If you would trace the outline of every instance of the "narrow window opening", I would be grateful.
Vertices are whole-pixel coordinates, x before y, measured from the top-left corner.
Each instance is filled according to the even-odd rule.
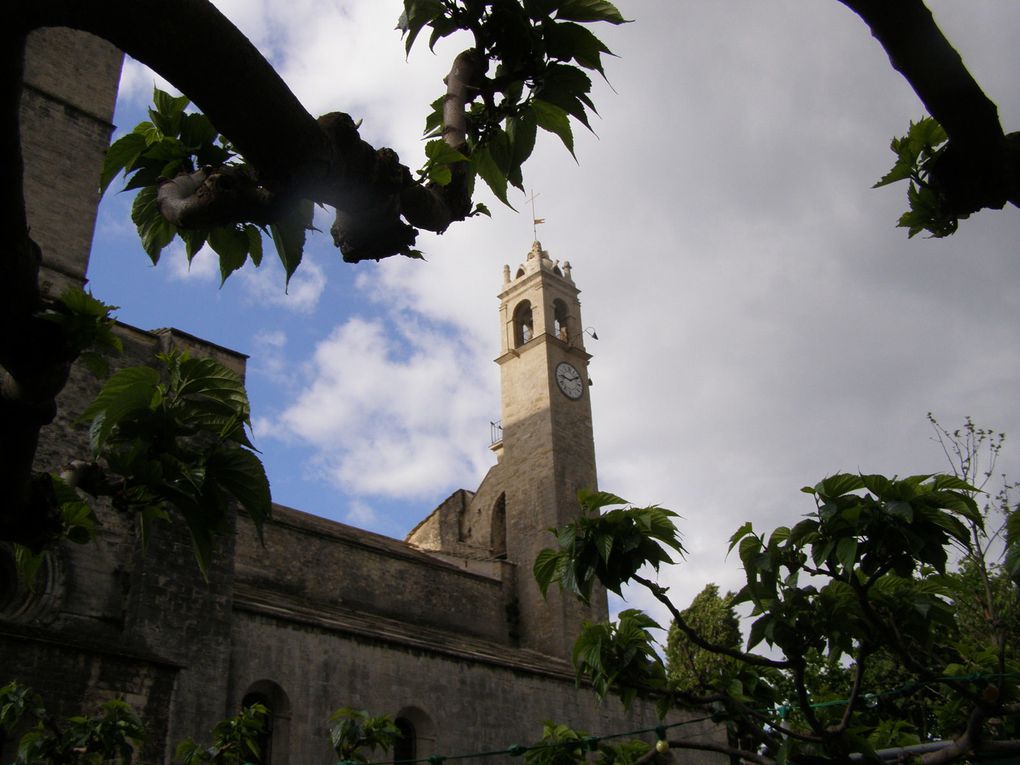
[[[506,559],[507,553],[506,526],[506,502],[505,493],[501,493],[493,506],[491,522],[490,541],[491,554],[494,558],[501,559]]]
[[[514,346],[518,347],[530,341],[534,335],[532,308],[529,301],[525,300],[516,306],[513,316],[514,336]]]
[[[569,342],[570,338],[569,319],[566,303],[559,299],[553,301],[554,333],[557,338],[565,342]]]
[[[400,734],[394,745],[393,752],[393,758],[395,762],[412,761],[418,759],[417,752],[417,737],[414,724],[405,717],[398,717],[394,722]]]

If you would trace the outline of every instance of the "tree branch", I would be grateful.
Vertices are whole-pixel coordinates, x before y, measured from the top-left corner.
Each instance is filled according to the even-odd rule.
[[[668,609],[678,627],[692,642],[705,650],[732,658],[750,665],[786,669],[792,666],[790,661],[774,660],[770,659],[712,643],[701,637],[699,633],[687,624],[679,610],[675,606],[665,595],[665,590],[659,585],[635,573],[632,580],[642,585],[651,592],[654,597]]]
[[[16,0],[9,14],[22,34],[43,26],[65,26],[86,31],[108,40],[170,81],[207,115],[220,133],[227,137],[254,169],[258,183],[285,205],[288,199],[305,198],[337,208],[334,239],[348,262],[408,253],[417,233],[414,226],[440,232],[470,212],[468,185],[463,178],[445,187],[421,186],[390,149],[375,149],[362,140],[349,116],[333,113],[316,121],[304,108],[256,47],[207,0],[64,0]],[[473,53],[459,56],[453,70],[453,87],[463,89],[463,99],[469,100],[471,86],[483,72],[484,56]],[[224,225],[241,222],[236,209],[223,203],[220,218],[201,217],[202,223]],[[455,109],[451,103],[446,117],[453,118]]]
[[[960,56],[937,26],[931,13],[922,0],[838,0],[866,23],[889,57],[891,65],[904,76],[930,113],[945,129],[950,141],[932,171],[952,211],[961,217],[986,207],[1000,209],[1007,201],[1020,207],[1020,134],[1004,135],[995,104],[987,97],[967,70]]]

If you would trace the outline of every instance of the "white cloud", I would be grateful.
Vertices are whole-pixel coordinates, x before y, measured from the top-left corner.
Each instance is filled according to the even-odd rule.
[[[293,378],[289,363],[284,352],[287,345],[287,334],[282,330],[264,330],[256,333],[252,339],[251,356],[248,366],[248,374],[264,375],[282,386],[292,384]]]
[[[204,245],[196,254],[189,264],[184,247],[177,241],[160,259],[161,264],[165,261],[168,265],[170,278],[177,280],[201,282],[218,281],[220,276],[218,255],[210,248]]]
[[[364,501],[358,500],[352,500],[347,507],[347,511],[344,517],[345,522],[363,528],[367,528],[377,525],[379,521],[378,515],[372,507]]]
[[[145,65],[129,57],[126,57],[122,68],[120,83],[119,98],[137,106],[150,105],[154,86],[166,92],[179,95],[179,91],[168,82]]]
[[[317,263],[307,258],[302,263],[291,279],[285,290],[285,282],[283,269],[272,257],[272,253],[268,253],[261,267],[256,268],[248,267],[238,272],[236,276],[241,282],[249,300],[256,305],[272,304],[297,313],[307,314],[314,311],[325,288],[327,279],[324,269]]]
[[[489,420],[495,418],[494,375],[483,368],[458,333],[432,327],[420,317],[397,314],[388,322],[355,318],[338,327],[315,350],[306,387],[278,419],[278,427],[291,436],[317,448],[319,472],[336,485],[354,494],[390,497],[426,497],[462,482],[473,486],[489,462],[485,447]]]

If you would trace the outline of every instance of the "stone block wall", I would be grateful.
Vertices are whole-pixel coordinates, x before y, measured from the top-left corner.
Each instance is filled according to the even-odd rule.
[[[85,33],[66,29],[44,29],[31,33],[26,53],[21,112],[21,133],[25,169],[24,186],[32,237],[42,249],[44,266],[43,286],[58,292],[70,284],[80,284],[85,278],[95,222],[101,166],[113,129],[112,119],[123,54],[108,43]]]

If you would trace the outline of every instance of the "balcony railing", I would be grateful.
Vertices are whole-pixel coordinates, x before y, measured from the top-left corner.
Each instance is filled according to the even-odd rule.
[[[503,439],[503,429],[501,420],[490,421],[490,445],[495,446],[501,443]]]

